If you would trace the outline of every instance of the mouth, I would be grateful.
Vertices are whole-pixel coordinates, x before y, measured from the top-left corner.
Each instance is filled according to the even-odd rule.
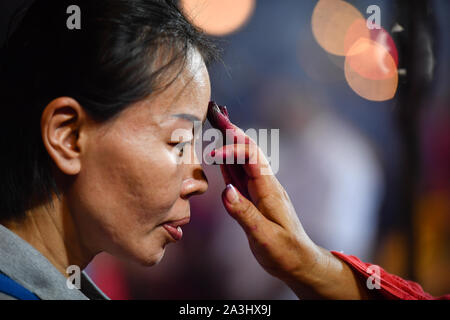
[[[187,217],[185,218],[173,221],[166,222],[162,225],[175,241],[179,241],[182,237],[183,233],[181,226],[182,226],[189,223],[191,217]]]

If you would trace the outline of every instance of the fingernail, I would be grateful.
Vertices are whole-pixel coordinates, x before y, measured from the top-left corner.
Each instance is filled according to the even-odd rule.
[[[210,102],[212,108],[215,112],[220,113],[221,113],[220,109],[216,102],[212,101],[213,102]]]
[[[226,197],[227,201],[233,204],[237,203],[239,201],[239,197],[235,188],[232,184],[228,184],[226,187],[227,191],[226,193]]]
[[[222,107],[224,108],[224,114],[225,114],[227,118],[229,118],[229,114],[226,106]]]

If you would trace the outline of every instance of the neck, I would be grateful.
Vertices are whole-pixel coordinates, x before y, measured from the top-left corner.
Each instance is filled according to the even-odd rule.
[[[64,200],[55,197],[52,205],[43,205],[26,212],[25,217],[19,221],[12,221],[2,222],[3,225],[26,241],[36,249],[52,263],[64,276],[68,277],[69,275],[66,271],[68,266],[73,265],[78,265],[82,271],[95,256],[84,245],[78,229],[72,215],[68,209],[64,204]]]

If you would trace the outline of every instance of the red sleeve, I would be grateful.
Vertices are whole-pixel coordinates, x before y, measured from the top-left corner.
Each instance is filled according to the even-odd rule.
[[[379,266],[363,262],[355,256],[347,255],[334,251],[330,252],[345,262],[358,274],[366,281],[366,285],[371,284],[372,290],[376,290],[380,297],[384,299],[419,300],[450,300],[450,293],[440,297],[435,297],[423,291],[422,287],[416,282],[406,280],[392,274],[387,273],[386,271]]]

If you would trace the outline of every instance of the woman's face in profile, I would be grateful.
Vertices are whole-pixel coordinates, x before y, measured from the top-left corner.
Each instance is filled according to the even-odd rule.
[[[197,159],[192,163],[180,163],[179,158],[184,154],[176,144],[193,140],[193,119],[205,120],[211,90],[208,72],[199,53],[192,51],[184,70],[172,85],[164,91],[128,107],[115,118],[105,123],[96,123],[87,128],[89,140],[81,161],[81,171],[67,194],[68,204],[78,227],[82,232],[83,245],[94,254],[102,251],[147,265],[152,265],[160,261],[163,256],[165,245],[176,240],[163,224],[190,218],[189,196],[205,192],[208,186],[206,178]],[[174,140],[172,136],[176,129],[183,129],[192,134]],[[195,158],[194,148],[186,148],[184,152],[192,152]]]

